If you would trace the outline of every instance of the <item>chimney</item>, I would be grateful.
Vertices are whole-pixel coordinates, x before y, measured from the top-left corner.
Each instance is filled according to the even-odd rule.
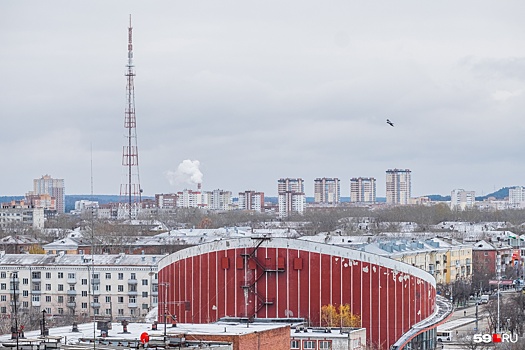
[[[198,192],[199,191],[201,190],[201,185],[203,185],[199,182],[197,185]]]

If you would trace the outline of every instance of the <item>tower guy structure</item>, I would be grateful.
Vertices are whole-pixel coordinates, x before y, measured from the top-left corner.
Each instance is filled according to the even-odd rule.
[[[138,151],[136,129],[135,100],[134,83],[135,72],[134,74],[131,15],[128,30],[128,58],[126,74],[125,74],[127,82],[126,91],[126,105],[124,126],[127,132],[126,139],[126,143],[123,147],[122,164],[125,168],[124,179],[120,186],[120,198],[118,212],[118,219],[135,219],[141,207],[141,196],[142,190],[140,186]]]

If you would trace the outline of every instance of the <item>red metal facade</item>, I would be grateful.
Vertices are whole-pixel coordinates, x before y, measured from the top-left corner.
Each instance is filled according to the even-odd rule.
[[[349,304],[353,313],[361,316],[362,326],[366,328],[368,342],[387,348],[413,325],[431,315],[434,311],[436,292],[433,277],[414,267],[392,260],[350,249],[309,242],[285,239],[263,240],[242,239],[217,242],[187,249],[170,255],[159,271],[159,320],[163,319],[163,304],[169,314],[176,315],[180,323],[212,323],[222,317],[275,318],[299,317],[307,319],[311,325],[320,326],[321,306]]]

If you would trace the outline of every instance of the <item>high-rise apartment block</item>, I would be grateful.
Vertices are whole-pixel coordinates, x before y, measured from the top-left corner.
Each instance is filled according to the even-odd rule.
[[[304,191],[304,181],[300,178],[282,178],[278,180],[278,195],[279,217],[286,217],[293,213],[303,214],[306,206],[306,199]]]
[[[516,187],[509,188],[509,204],[514,205],[519,205],[524,208],[525,200],[525,187],[521,186],[514,186]]]
[[[469,208],[473,208],[475,204],[475,191],[466,191],[463,189],[456,189],[451,192],[451,198],[450,207],[451,209],[464,210]]]
[[[240,192],[238,198],[238,208],[241,210],[245,210],[257,212],[264,212],[264,192],[246,191],[244,192]]]
[[[375,178],[366,178],[360,177],[358,178],[352,178],[350,181],[350,201],[356,203],[376,203],[376,182]]]
[[[339,204],[340,200],[340,180],[337,178],[316,178],[314,181],[314,201],[317,203],[330,204],[334,205]]]
[[[36,195],[49,195],[55,199],[55,205],[57,213],[65,213],[65,192],[64,179],[54,179],[49,175],[45,175],[38,179],[33,179],[33,192],[30,192],[27,196],[33,197]],[[46,209],[53,210],[53,208],[43,207]]]
[[[411,171],[408,169],[390,169],[386,171],[386,204],[393,204],[406,205],[410,203],[411,195]]]
[[[207,198],[208,200],[207,207],[212,210],[232,210],[232,195],[231,191],[226,191],[218,189],[207,193]]]

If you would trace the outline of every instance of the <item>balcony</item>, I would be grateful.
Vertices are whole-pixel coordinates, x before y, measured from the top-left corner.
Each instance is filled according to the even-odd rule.
[[[100,278],[94,278],[91,280],[91,284],[96,285],[96,284],[100,284]]]
[[[76,284],[77,282],[76,278],[68,278],[67,281],[68,284]]]
[[[77,291],[75,290],[67,290],[67,295],[70,296],[75,296],[77,295]]]
[[[31,290],[31,294],[34,295],[40,295],[42,294],[41,290]]]
[[[100,303],[98,302],[92,302],[90,303],[91,307],[96,309],[100,308]]]
[[[152,291],[151,294],[153,296],[158,296],[158,291]]]
[[[135,301],[135,303],[130,302],[129,304],[128,302],[128,307],[131,308],[137,308],[138,306],[138,305]]]
[[[66,305],[67,307],[72,308],[76,308],[76,302],[67,302]]]
[[[35,307],[39,307],[41,306],[41,302],[39,301],[32,301],[32,306]]]
[[[128,279],[128,284],[132,285],[136,285],[138,284],[138,280],[136,279]]]
[[[35,282],[37,283],[41,282],[41,277],[33,277],[32,279],[31,277],[31,282]]]
[[[127,294],[131,296],[136,296],[138,295],[138,291],[134,290],[129,290]]]
[[[97,295],[97,296],[101,294],[100,290],[93,290],[92,293],[93,295]]]
[[[18,289],[12,290],[14,289],[10,289],[10,294],[20,294],[20,290]]]

